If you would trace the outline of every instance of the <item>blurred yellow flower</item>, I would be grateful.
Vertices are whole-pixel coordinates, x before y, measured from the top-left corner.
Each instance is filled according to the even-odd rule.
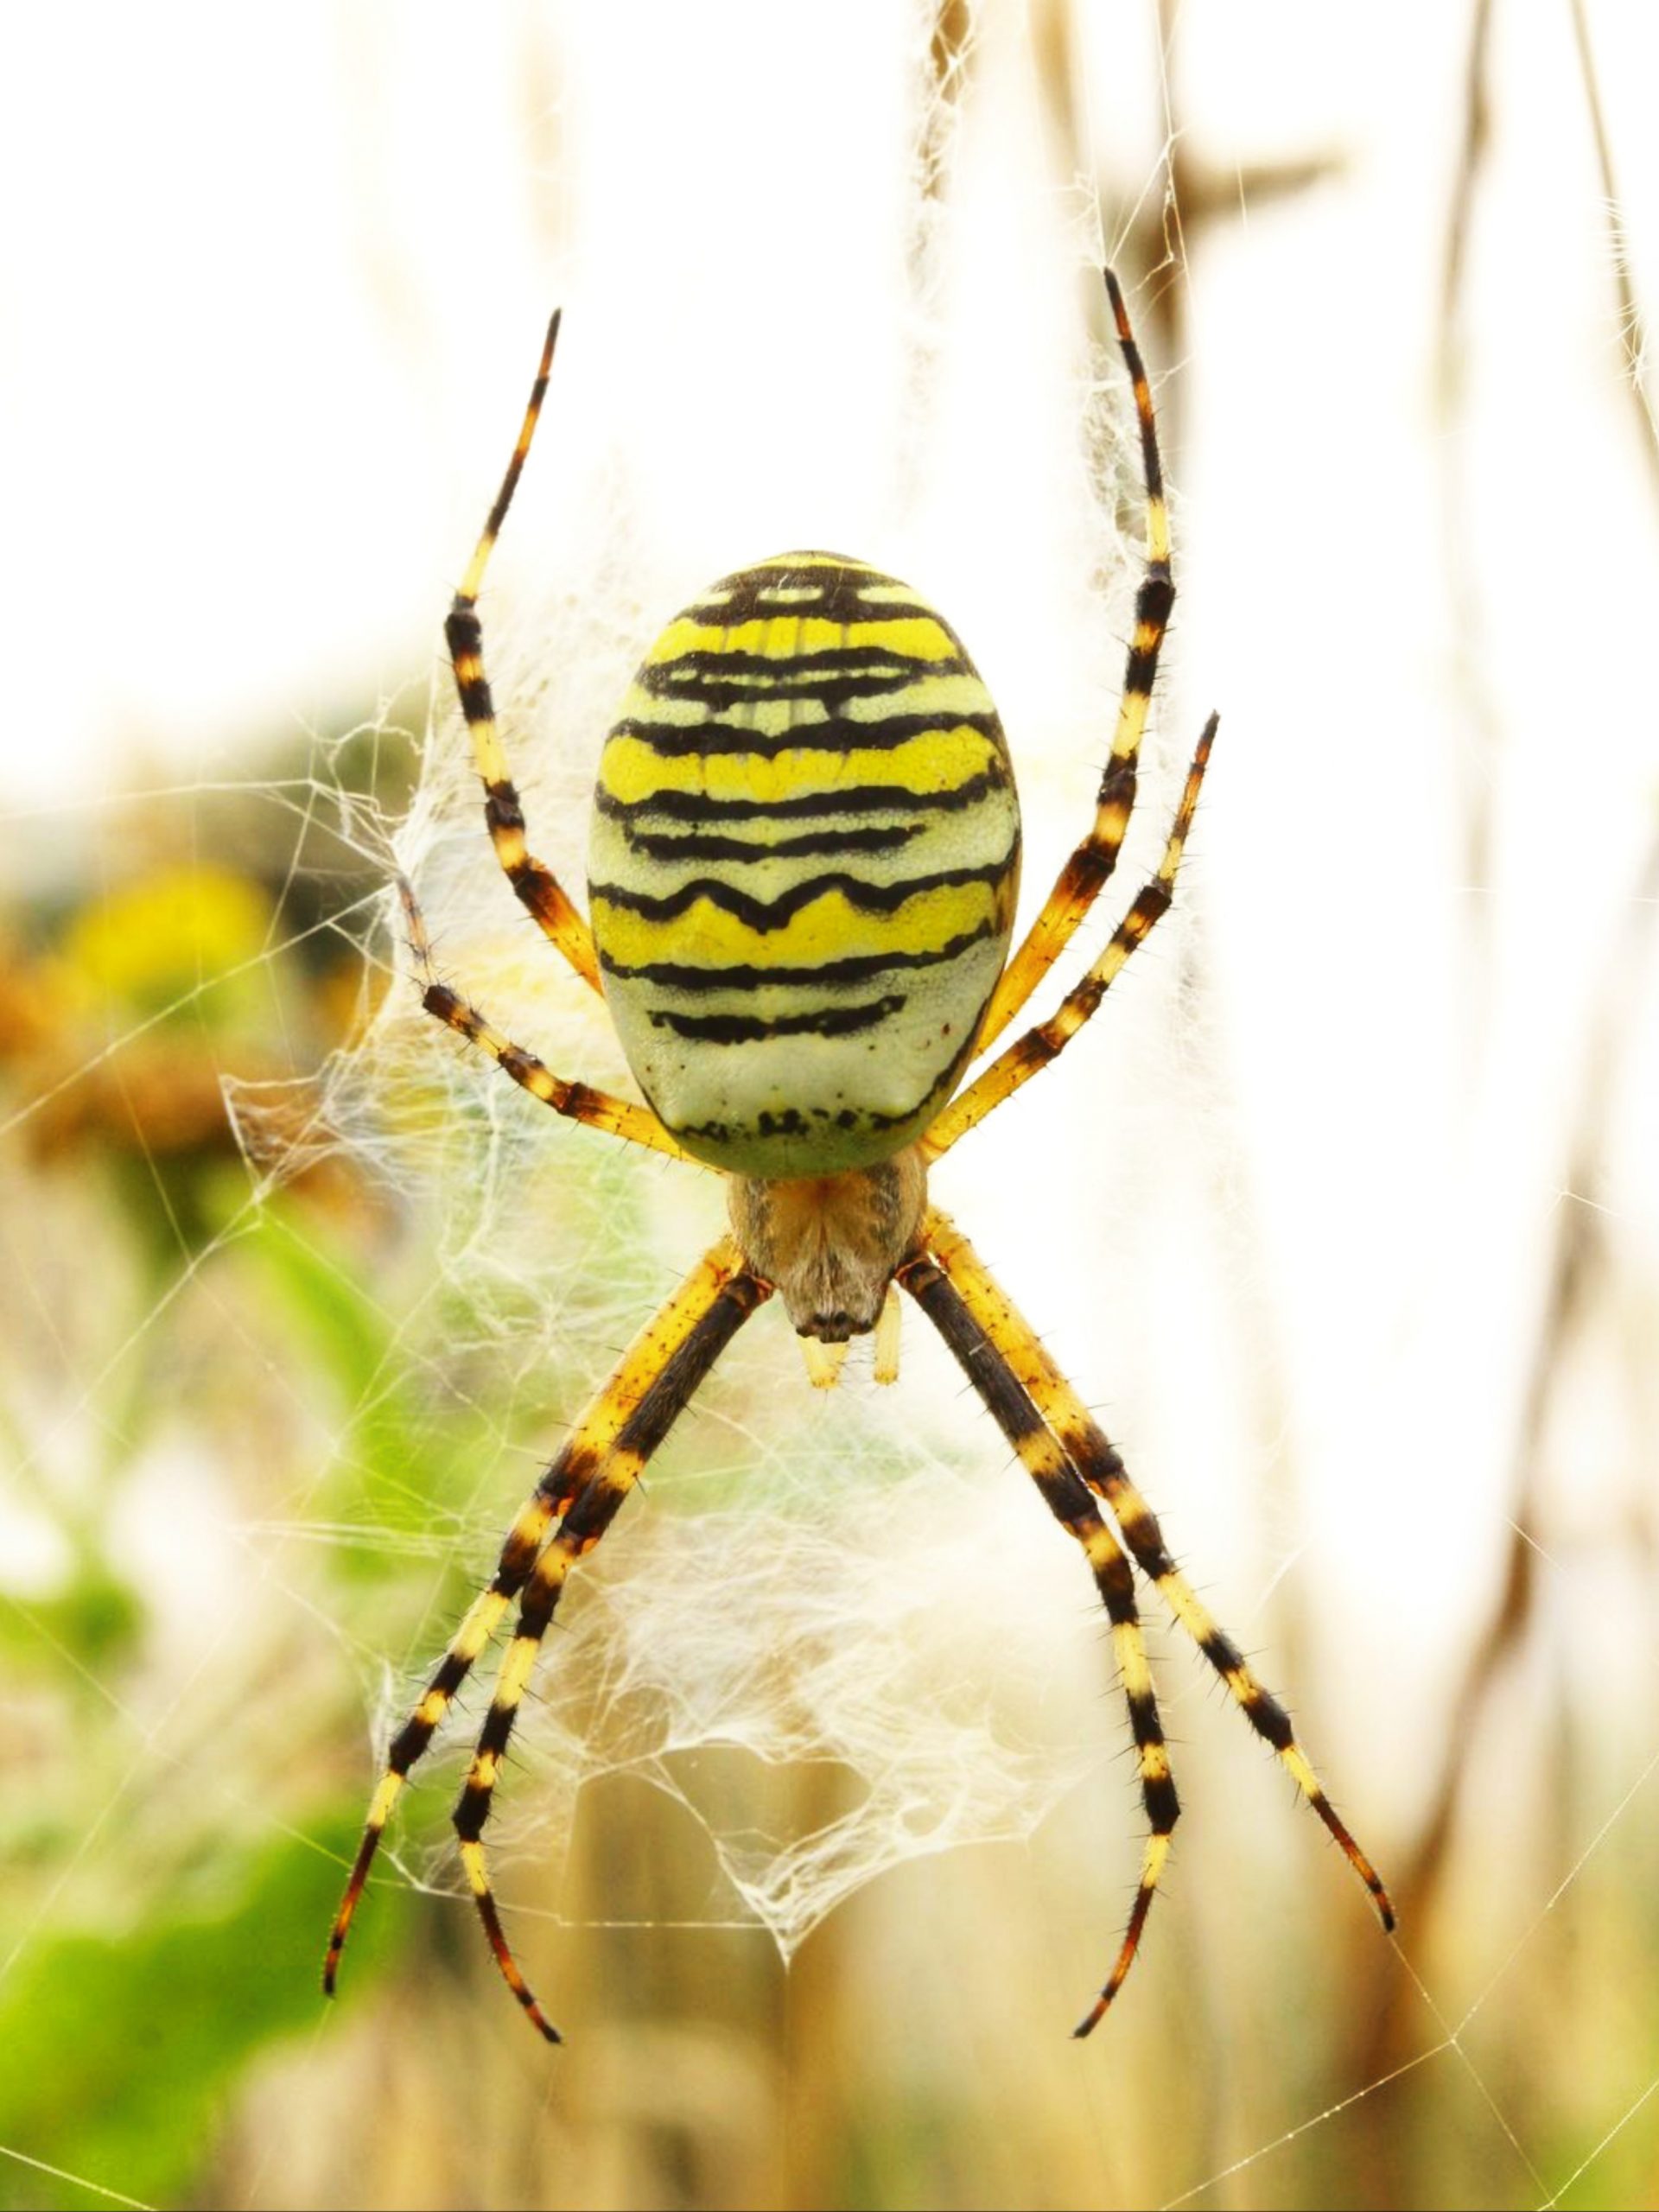
[[[209,979],[219,979],[257,956],[268,942],[271,904],[263,886],[226,868],[208,864],[174,865],[138,878],[77,915],[66,934],[60,954],[67,978],[86,993],[149,1001],[167,1000]]]

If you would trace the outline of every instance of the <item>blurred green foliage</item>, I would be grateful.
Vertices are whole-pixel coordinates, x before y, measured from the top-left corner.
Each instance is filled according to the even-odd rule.
[[[359,1810],[355,1803],[308,1821],[307,1834],[244,1853],[226,1850],[154,1898],[123,1934],[36,1934],[0,1923],[0,1955],[16,1948],[16,1962],[0,1986],[0,2048],[10,2056],[0,2073],[0,2140],[120,2194],[159,2204],[188,2199],[211,2166],[228,2102],[251,2067],[276,2038],[317,2025],[320,1941],[337,1900],[340,1857],[353,1848]],[[353,1974],[371,1979],[406,1929],[394,1891],[386,1892],[354,1945]],[[40,2176],[0,2159],[0,2204],[21,2207],[42,2202]],[[72,2190],[54,2202],[98,2203],[95,2193]]]

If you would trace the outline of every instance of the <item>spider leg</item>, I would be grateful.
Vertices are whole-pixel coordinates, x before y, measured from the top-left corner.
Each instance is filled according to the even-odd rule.
[[[437,977],[433,963],[429,936],[411,887],[400,876],[398,883],[423,1009],[491,1057],[512,1079],[559,1115],[697,1166],[647,1107],[555,1076],[537,1056],[498,1032],[481,1013]]]
[[[1154,875],[1145,883],[1100,956],[1048,1020],[1032,1027],[1009,1046],[944,1109],[921,1141],[927,1157],[936,1160],[1057,1056],[1096,1009],[1120,971],[1170,906],[1184,849],[1191,829],[1219,719],[1212,714],[1201,734],[1161,860]]]
[[[736,1326],[765,1292],[745,1271],[733,1240],[722,1238],[642,1331],[550,1465],[511,1527],[491,1583],[475,1598],[424,1693],[391,1745],[329,1940],[323,1975],[324,1991],[332,1995],[346,1936],[391,1812],[413,1766],[428,1747],[459,1689],[493,1637],[513,1600],[529,1582],[549,1530],[592,1485],[612,1478],[614,1465],[636,1449],[640,1425],[657,1418],[658,1439]]]
[[[551,2043],[562,2039],[542,2012],[507,1942],[493,1890],[481,1835],[491,1808],[495,1783],[542,1643],[557,1607],[570,1567],[600,1542],[651,1456],[738,1329],[771,1294],[771,1287],[744,1267],[731,1239],[722,1239],[703,1264],[720,1277],[712,1295],[702,1294],[695,1323],[670,1341],[652,1343],[651,1332],[634,1347],[649,1377],[533,1568],[524,1590],[514,1637],[505,1654],[465,1785],[452,1815],[464,1866],[486,1936],[501,1972],[532,2024]],[[609,1388],[593,1410],[605,1410]],[[572,1444],[580,1442],[585,1424],[580,1424]]]
[[[1124,1467],[1123,1462],[1029,1325],[947,1216],[930,1208],[921,1234],[981,1329],[994,1341],[1088,1486],[1108,1502],[1135,1562],[1160,1590],[1174,1617],[1216,1671],[1257,1734],[1273,1749],[1370,1895],[1385,1931],[1395,1928],[1394,1909],[1382,1879],[1334,1808],[1308,1759],[1297,1742],[1287,1712],[1255,1676],[1236,1645],[1215,1620],[1176,1565],[1165,1543],[1158,1521]]]
[[[1073,2032],[1077,2038],[1088,2036],[1109,2005],[1130,1970],[1166,1859],[1179,1808],[1138,1616],[1131,1564],[1096,1506],[1067,1450],[1004,1354],[942,1268],[923,1252],[901,1265],[896,1278],[927,1313],[1032,1476],[1050,1510],[1085,1552],[1110,1623],[1113,1643],[1137,1755],[1139,1780],[1148,1824],[1138,1887],[1113,1968],[1092,2006]]]
[[[484,667],[482,627],[475,607],[487,564],[513,497],[534,435],[549,380],[562,315],[556,310],[549,324],[541,359],[518,440],[501,486],[445,624],[445,633],[463,715],[472,738],[476,764],[485,786],[486,825],[498,858],[518,899],[574,970],[596,991],[601,987],[589,927],[546,866],[528,852],[524,813],[497,728],[492,694]]]
[[[1147,537],[1147,569],[1136,593],[1134,622],[1112,747],[1098,787],[1094,823],[1063,867],[1046,904],[1001,978],[978,1033],[977,1049],[984,1051],[1020,1012],[1071,938],[1115,869],[1135,800],[1138,754],[1155,679],[1159,657],[1174,600],[1167,513],[1150,388],[1117,278],[1109,267],[1103,270],[1122,351],[1132,385],[1141,444]]]

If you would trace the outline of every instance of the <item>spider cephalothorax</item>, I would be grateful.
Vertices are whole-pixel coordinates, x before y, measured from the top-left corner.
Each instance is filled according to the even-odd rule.
[[[925,1211],[926,1174],[919,1147],[912,1147],[870,1167],[804,1179],[734,1178],[728,1188],[728,1204],[734,1235],[748,1264],[780,1294],[791,1325],[801,1337],[837,1344],[876,1328],[900,1263],[915,1250]]]
[[[561,1115],[726,1175],[731,1226],[637,1338],[518,1513],[496,1566],[391,1748],[328,1945],[328,1989],[391,1806],[468,1675],[516,1604],[518,1616],[454,1818],[465,1869],[497,1961],[531,2019],[556,2042],[505,1941],[481,1838],[516,1716],[572,1566],[601,1539],[656,1447],[740,1326],[778,1293],[820,1385],[833,1382],[847,1338],[875,1331],[877,1380],[894,1379],[899,1289],[927,1313],[1090,1567],[1110,1624],[1148,1826],[1139,1887],[1112,1970],[1076,2032],[1095,2026],[1131,1967],[1179,1811],[1139,1621],[1135,1570],[1152,1583],[1347,1855],[1390,1928],[1387,1892],[1325,1794],[1284,1713],[1181,1574],[1116,1451],[958,1230],[926,1200],[926,1167],[1063,1050],[1169,905],[1217,725],[1202,733],[1160,859],[1099,955],[1055,1008],[956,1091],[969,1061],[992,1047],[1047,975],[1115,868],[1134,804],[1140,744],[1173,592],[1152,399],[1117,284],[1105,275],[1141,433],[1148,542],[1115,734],[1089,828],[1007,966],[1020,840],[1008,751],[993,705],[957,635],[914,590],[866,565],[823,553],[791,554],[721,580],[670,623],[650,649],[602,753],[590,851],[592,931],[545,866],[531,855],[484,673],[477,594],[537,425],[559,324],[555,315],[514,456],[446,626],[459,692],[484,785],[488,833],[517,895],[578,976],[603,994],[646,1105],[558,1077],[438,977],[412,893],[404,901],[424,1006]]]

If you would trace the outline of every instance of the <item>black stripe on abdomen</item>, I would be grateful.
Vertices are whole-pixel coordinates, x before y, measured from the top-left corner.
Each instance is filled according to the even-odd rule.
[[[610,737],[632,737],[660,757],[749,755],[765,759],[780,753],[817,752],[836,754],[894,750],[918,735],[965,728],[993,740],[1001,737],[1001,727],[995,711],[946,708],[927,712],[887,715],[869,721],[838,717],[793,726],[774,735],[745,728],[705,721],[689,723],[649,721],[626,715],[614,725]]]
[[[690,993],[736,991],[767,985],[809,984],[834,989],[890,971],[936,966],[957,959],[975,944],[1001,936],[1001,925],[989,916],[975,929],[960,933],[937,949],[921,952],[891,951],[791,966],[762,966],[752,963],[706,967],[670,962],[618,963],[599,948],[601,969],[624,981],[639,980]]]
[[[907,1001],[903,994],[889,994],[861,1005],[823,1007],[794,1014],[765,1017],[735,1014],[688,1015],[666,1008],[652,1008],[648,1016],[653,1027],[665,1027],[685,1039],[717,1045],[762,1042],[785,1036],[840,1037],[873,1028],[904,1007]]]
[[[702,792],[664,791],[638,800],[620,801],[600,785],[594,798],[596,811],[627,823],[647,816],[701,823],[779,819],[808,819],[859,814],[965,810],[993,791],[1006,789],[1009,780],[1007,770],[999,763],[956,785],[934,791],[915,791],[904,785],[865,785],[776,799],[716,798]]]
[[[874,883],[848,871],[828,872],[798,882],[772,899],[760,899],[718,877],[698,877],[663,895],[612,883],[590,884],[590,898],[657,923],[679,918],[701,901],[729,914],[755,932],[765,933],[785,927],[799,912],[823,898],[838,892],[855,912],[892,916],[912,899],[936,891],[976,884],[996,887],[1007,880],[1014,855],[1012,850],[979,867],[938,870],[887,884]]]

